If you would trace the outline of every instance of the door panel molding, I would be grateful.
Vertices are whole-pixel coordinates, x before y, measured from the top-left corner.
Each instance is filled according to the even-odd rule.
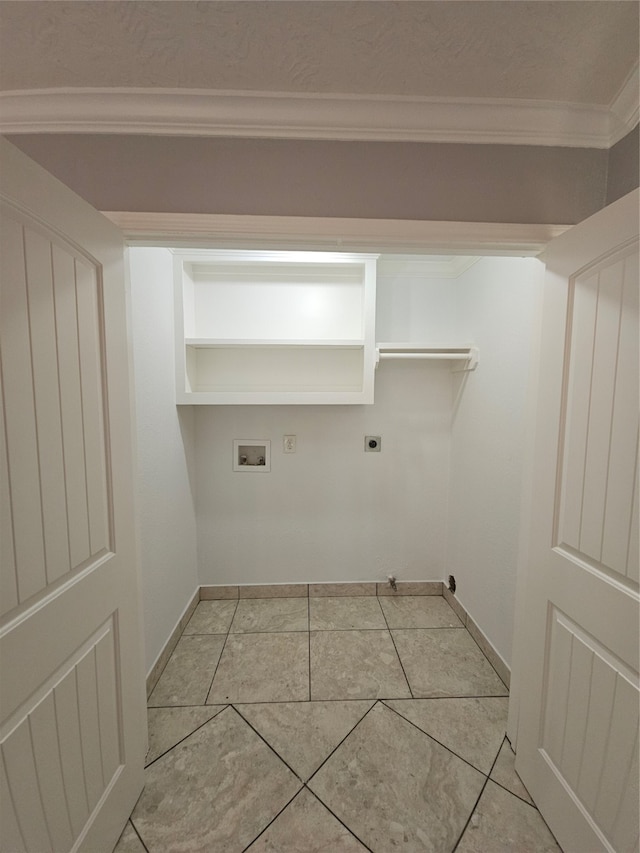
[[[554,544],[566,547],[606,574],[617,574],[634,586],[635,580],[628,578],[628,543],[633,521],[631,502],[635,481],[632,460],[638,440],[638,393],[637,384],[638,338],[633,319],[637,312],[637,240],[632,240],[618,251],[597,258],[568,281],[567,327],[560,421],[562,425],[559,446],[557,480],[554,515]]]

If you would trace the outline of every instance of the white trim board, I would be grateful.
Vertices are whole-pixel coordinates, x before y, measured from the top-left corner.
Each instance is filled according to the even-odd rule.
[[[0,92],[0,132],[4,134],[35,133],[105,133],[341,140],[401,141],[609,148],[634,127],[637,120],[638,71],[636,67],[610,106],[519,99],[454,99],[405,96],[300,94],[284,92],[224,91],[189,89],[135,88],[58,88]]]
[[[187,214],[102,211],[122,231],[129,245],[204,248],[249,249],[299,249],[347,252],[379,252],[411,254],[447,254],[468,255],[535,256],[541,253],[548,242],[572,226],[563,225],[495,223],[265,216],[210,214]]]
[[[456,279],[480,260],[480,256],[421,254],[423,255],[393,255],[380,258],[377,265],[377,273],[379,277],[385,275],[393,278],[395,282],[403,281],[411,282],[417,277],[425,278]]]
[[[637,62],[634,67],[623,84],[610,106],[611,112],[627,130],[633,129],[640,119],[640,66]],[[616,141],[626,134],[621,134]]]

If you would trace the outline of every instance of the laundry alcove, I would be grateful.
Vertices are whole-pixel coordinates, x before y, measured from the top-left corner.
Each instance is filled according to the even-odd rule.
[[[528,423],[526,414],[531,356],[544,266],[534,257],[380,254],[376,261],[375,343],[384,350],[458,350],[462,358],[381,358],[375,370],[372,404],[274,404],[176,405],[174,285],[176,253],[167,248],[130,247],[130,266],[139,477],[138,495],[148,671],[160,653],[176,623],[176,601],[188,602],[198,585],[384,581],[390,573],[402,581],[441,581],[453,573],[457,582],[457,596],[506,663],[510,663],[524,452]],[[271,470],[258,478],[233,470],[234,440],[265,439],[271,442]],[[380,453],[364,453],[364,435],[382,437]],[[295,452],[284,452],[283,436],[296,436]],[[465,353],[476,347],[480,358],[474,370]]]

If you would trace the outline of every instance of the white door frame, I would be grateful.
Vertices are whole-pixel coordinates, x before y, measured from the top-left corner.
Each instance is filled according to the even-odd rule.
[[[147,246],[207,248],[218,247],[245,249],[296,249],[360,252],[376,250],[385,253],[540,257],[544,262],[544,251],[550,241],[570,229],[572,225],[362,219],[208,214],[102,211],[123,233],[129,246]],[[522,580],[528,515],[533,446],[533,430],[536,412],[540,335],[534,333],[527,418],[526,455],[524,460],[519,559],[517,568],[515,614],[520,611],[523,585]],[[507,734],[515,749],[518,717],[517,694],[512,681]],[[538,315],[534,320],[534,328],[539,331],[542,319],[542,298],[537,302]]]
[[[357,252],[373,251],[387,253],[516,256],[538,256],[550,240],[573,226],[561,225],[331,218],[206,214],[188,214],[102,211],[123,233],[130,246],[200,247],[304,249]]]

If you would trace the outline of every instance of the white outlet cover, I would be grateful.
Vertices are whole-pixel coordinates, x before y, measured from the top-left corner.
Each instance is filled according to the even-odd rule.
[[[283,438],[283,453],[296,453],[296,435],[284,435]]]

